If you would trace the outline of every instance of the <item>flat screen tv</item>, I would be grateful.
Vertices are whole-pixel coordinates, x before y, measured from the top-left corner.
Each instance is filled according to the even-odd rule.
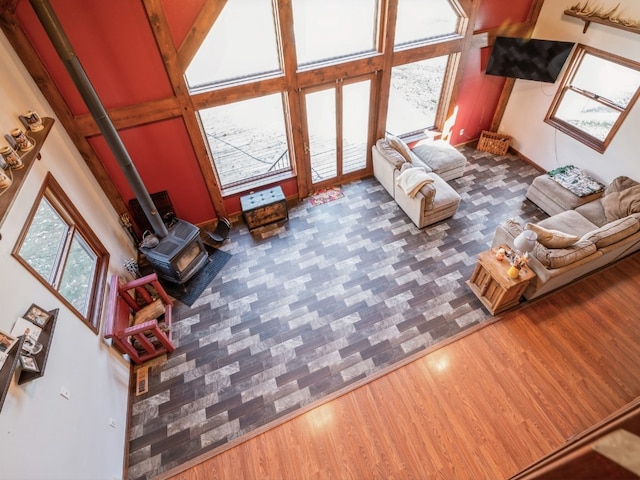
[[[526,38],[504,37],[497,36],[486,68],[486,74],[513,78],[554,83],[561,71],[574,45],[574,42],[566,42]]]

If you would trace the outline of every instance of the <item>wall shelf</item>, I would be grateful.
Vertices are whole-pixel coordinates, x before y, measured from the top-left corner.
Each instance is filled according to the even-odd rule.
[[[18,170],[12,170],[11,172],[13,179],[11,186],[4,190],[0,196],[0,226],[2,224],[21,187],[25,180],[28,173],[36,159],[41,159],[40,151],[55,121],[53,118],[46,117],[42,119],[44,128],[37,132],[26,132],[28,136],[35,140],[35,145],[33,149],[27,152],[21,153],[20,157],[25,167]]]
[[[20,336],[18,342],[15,343],[10,351],[6,352],[8,356],[0,369],[0,412],[2,407],[11,383],[11,380],[14,374],[17,365],[19,361],[19,352],[21,351],[24,340],[24,336]]]
[[[51,316],[38,337],[38,340],[43,346],[42,350],[33,356],[39,368],[39,372],[21,370],[18,380],[18,384],[21,385],[27,383],[44,375],[47,361],[50,350],[59,309],[55,309],[48,312]]]
[[[582,20],[584,23],[583,33],[587,33],[586,32],[589,26],[592,22],[604,25],[626,31],[633,33],[640,34],[640,28],[633,26],[629,26],[599,17],[595,16],[586,15],[575,12],[571,10],[565,10],[563,14]]]
[[[48,312],[51,316],[38,337],[38,342],[43,345],[42,350],[33,356],[39,368],[39,372],[36,372],[19,369],[16,380],[19,385],[27,383],[43,376],[51,346],[59,309],[55,309]],[[26,336],[22,335],[9,352],[8,356],[0,370],[0,410],[1,410],[10,386],[12,378],[19,364],[19,356]]]

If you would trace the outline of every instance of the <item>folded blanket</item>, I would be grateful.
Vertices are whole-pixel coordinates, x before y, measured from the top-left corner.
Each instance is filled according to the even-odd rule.
[[[400,187],[409,197],[414,198],[418,192],[425,184],[434,182],[433,177],[426,172],[424,168],[416,167],[414,168],[407,168],[399,175],[396,181],[396,185]]]
[[[572,165],[569,165],[557,168],[548,172],[547,175],[562,186],[570,191],[578,197],[584,197],[603,190],[604,189],[604,185],[592,178],[582,170]]]

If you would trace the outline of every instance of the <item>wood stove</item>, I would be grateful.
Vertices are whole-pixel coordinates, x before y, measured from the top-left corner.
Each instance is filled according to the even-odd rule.
[[[208,254],[199,234],[199,228],[192,224],[176,218],[173,223],[168,229],[168,234],[160,238],[158,245],[152,248],[139,247],[153,269],[161,277],[169,281],[180,284],[187,281],[204,266],[208,258]]]

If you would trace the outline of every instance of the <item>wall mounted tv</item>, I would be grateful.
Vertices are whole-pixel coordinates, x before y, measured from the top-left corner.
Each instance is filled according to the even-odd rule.
[[[497,36],[486,68],[486,74],[513,78],[531,80],[551,83],[555,82],[563,67],[574,45],[574,42],[566,42],[526,38],[504,37]]]

